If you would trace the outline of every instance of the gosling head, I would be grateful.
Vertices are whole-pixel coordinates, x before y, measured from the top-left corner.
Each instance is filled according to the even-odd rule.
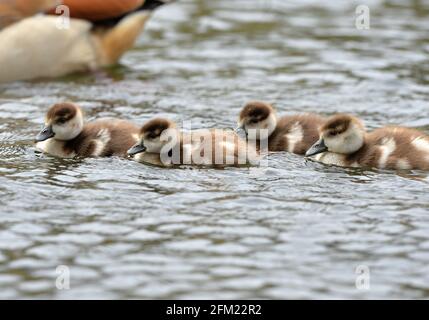
[[[275,129],[277,124],[277,119],[275,111],[271,105],[267,103],[255,101],[246,104],[241,111],[239,116],[237,129],[244,129],[244,130],[248,136],[252,129],[255,134],[255,138],[259,140],[267,139],[271,135]]]
[[[128,150],[128,155],[133,156],[140,153],[144,152],[155,153],[161,153],[164,147],[170,144],[171,146],[171,139],[176,137],[177,131],[175,123],[167,119],[161,118],[155,118],[146,123],[141,129],[138,138],[138,143]],[[172,148],[169,148],[168,152]]]
[[[355,117],[344,114],[340,114],[332,117],[320,128],[320,139],[306,152],[306,156],[312,156],[327,151],[342,154],[350,154],[356,152],[363,146],[365,139],[365,128],[361,121]]]
[[[39,133],[36,138],[37,143],[52,138],[57,140],[66,141],[71,140],[78,136],[82,132],[83,126],[83,117],[82,112],[76,104],[67,102],[56,104],[50,107],[45,118],[45,126]]]

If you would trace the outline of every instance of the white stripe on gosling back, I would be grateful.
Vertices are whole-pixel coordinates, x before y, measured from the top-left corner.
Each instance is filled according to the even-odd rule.
[[[111,137],[109,130],[106,128],[102,128],[97,134],[96,138],[93,141],[95,145],[92,155],[93,156],[98,156],[102,155],[103,152],[110,141]]]
[[[392,155],[396,148],[396,144],[394,139],[390,137],[385,137],[387,138],[383,138],[383,139],[379,148],[380,148],[381,154],[379,158],[379,160],[378,167],[382,169],[386,167],[388,159]]]
[[[288,141],[287,151],[292,153],[295,149],[296,144],[302,141],[304,136],[303,130],[301,125],[297,122],[292,125],[292,126],[289,133],[286,134],[286,139],[287,137]]]
[[[429,141],[423,137],[417,137],[411,142],[413,146],[419,150],[426,155],[426,158],[428,162],[429,160]]]

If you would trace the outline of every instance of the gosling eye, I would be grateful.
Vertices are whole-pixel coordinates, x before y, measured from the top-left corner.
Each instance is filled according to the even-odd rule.
[[[259,122],[257,119],[253,118],[248,121],[252,124],[255,124]]]
[[[155,132],[151,132],[147,134],[147,138],[150,139],[155,139],[157,135],[156,134]]]
[[[66,121],[66,120],[62,118],[61,118],[57,120],[56,123],[62,125],[67,122]]]

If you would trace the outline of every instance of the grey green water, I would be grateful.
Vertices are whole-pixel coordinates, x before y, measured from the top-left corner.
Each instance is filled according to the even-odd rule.
[[[269,167],[260,175],[247,168],[220,170],[184,169],[161,169],[118,158],[63,160],[36,153],[31,142],[40,127],[47,107],[60,100],[72,100],[82,105],[89,119],[107,116],[119,117],[141,123],[156,115],[169,117],[177,121],[192,120],[193,128],[232,127],[242,105],[248,100],[257,99],[274,103],[280,114],[308,111],[329,115],[338,112],[349,112],[360,116],[369,128],[390,124],[408,125],[429,132],[429,1],[331,1],[183,0],[157,11],[135,48],[124,56],[121,66],[88,75],[77,75],[59,79],[7,84],[0,87],[0,298],[244,298],[429,298],[429,179],[424,172],[398,172],[355,170],[324,166],[291,154],[279,153],[269,157]],[[366,2],[371,10],[371,29],[358,31],[355,26],[355,7]],[[70,290],[57,290],[57,265],[66,265],[70,272]],[[356,288],[356,268],[370,268],[370,289]]]

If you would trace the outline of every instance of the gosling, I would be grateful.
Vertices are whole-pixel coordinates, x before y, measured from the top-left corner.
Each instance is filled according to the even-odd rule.
[[[139,127],[125,120],[113,119],[102,119],[87,123],[84,123],[84,118],[80,107],[73,103],[66,102],[53,105],[48,111],[45,120],[45,125],[36,138],[36,148],[41,151],[61,158],[84,157],[126,156],[127,151],[136,141],[135,137],[139,132]]]
[[[270,104],[257,101],[246,103],[241,111],[239,116],[237,129],[243,129],[248,137],[252,139],[252,135],[248,133],[253,130],[257,144],[260,145],[262,141],[268,139],[268,151],[286,151],[297,154],[302,155],[318,140],[318,131],[320,126],[323,125],[326,119],[315,114],[307,113],[282,117],[278,119],[275,110]]]
[[[158,165],[166,166],[183,165],[189,165],[209,167],[221,167],[246,165],[257,162],[257,154],[256,149],[249,145],[234,132],[230,130],[212,129],[202,129],[193,131],[189,133],[183,133],[174,122],[163,118],[155,118],[146,123],[141,129],[139,133],[138,143],[129,150],[128,154],[133,157],[136,161]],[[156,154],[156,160],[153,159]]]
[[[383,169],[400,170],[429,170],[429,137],[423,133],[417,130],[398,126],[390,126],[377,129],[369,133],[367,133],[363,124],[358,118],[345,114],[339,114],[330,118],[320,130],[320,138],[306,153],[306,157],[315,156],[315,160],[327,164],[348,167],[370,167]]]

